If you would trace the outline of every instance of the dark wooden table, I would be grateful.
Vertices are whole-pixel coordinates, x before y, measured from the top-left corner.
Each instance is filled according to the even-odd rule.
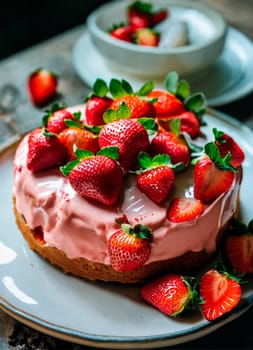
[[[11,111],[13,117],[20,132],[24,132],[38,125],[42,111],[33,107],[30,103],[27,96],[25,86],[27,76],[34,69],[42,65],[58,73],[60,80],[59,91],[63,100],[69,105],[79,103],[89,92],[88,86],[77,76],[71,63],[71,53],[73,46],[86,27],[80,26],[13,56],[0,61],[0,86],[13,82],[20,91],[19,101],[17,107]],[[59,340],[34,330],[10,317],[0,309],[0,350],[10,349],[14,350],[62,350],[87,349],[88,347]],[[252,329],[253,307],[243,315],[243,316],[213,333],[198,340],[175,346],[172,349],[253,349],[253,334]],[[253,40],[253,0],[244,0],[239,2],[235,0],[223,0],[217,1],[203,0],[222,12],[228,23],[241,31]],[[220,110],[238,119],[246,124],[253,130],[253,91],[241,99],[218,108]],[[1,283],[0,285],[0,298],[1,296]]]

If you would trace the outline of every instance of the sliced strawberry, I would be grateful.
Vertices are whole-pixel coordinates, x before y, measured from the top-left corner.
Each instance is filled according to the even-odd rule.
[[[192,285],[192,281],[188,278],[177,274],[170,274],[163,276],[159,277],[149,282],[141,288],[141,295],[144,300],[152,305],[160,311],[166,315],[174,317],[180,314],[184,311],[190,308],[194,308],[194,304],[197,299],[197,292],[193,289]]]
[[[28,139],[27,167],[31,171],[35,172],[47,169],[59,165],[65,159],[66,155],[66,150],[57,137],[53,135],[45,134],[42,129],[35,129],[29,134]]]
[[[223,132],[216,130],[218,129],[213,129],[213,130],[215,137],[215,142],[220,152],[222,157],[226,157],[225,156],[229,151],[231,154],[231,164],[235,167],[240,167],[245,158],[245,156],[244,152],[241,148],[230,135],[226,134]]]
[[[65,147],[67,151],[69,161],[75,159],[76,159],[75,150],[75,148],[86,150],[90,151],[94,153],[97,153],[99,149],[98,142],[98,138],[91,132],[87,130],[75,127],[71,127],[64,129],[59,135],[59,139],[61,142]]]
[[[93,200],[103,204],[103,205],[110,206],[114,205],[118,200],[122,189],[123,177],[123,172],[116,160],[104,155],[94,155],[90,152],[77,150],[79,154],[83,154],[82,159],[73,161],[61,168],[62,173],[69,178],[70,184],[79,195],[85,198]]]
[[[119,149],[119,158],[118,160],[122,167],[126,170],[132,169],[135,165],[137,161],[138,154],[142,151],[146,152],[149,146],[149,141],[148,134],[146,130],[141,124],[134,120],[130,119],[121,119],[105,125],[99,133],[98,140],[100,148],[111,146],[117,146]]]
[[[150,242],[151,236],[151,232],[148,227],[141,225],[137,225],[133,228],[127,224],[122,224],[120,229],[113,233],[110,237],[108,243],[108,250],[110,258],[110,262],[115,271],[120,272],[132,271],[142,266],[146,262],[149,257],[151,250]]]
[[[109,31],[111,36],[116,39],[128,42],[132,42],[133,32],[133,28],[129,25],[120,25],[118,26],[114,26],[114,28]]]
[[[159,45],[160,38],[160,34],[156,31],[150,28],[141,28],[136,31],[133,37],[133,42],[141,46],[150,46],[155,47]]]
[[[171,93],[164,90],[157,89],[154,89],[146,96],[150,99],[152,99],[156,100],[153,104],[156,111],[156,114],[157,118],[167,118],[171,116],[175,116],[180,114],[186,111],[186,110],[182,101],[177,98],[176,96]]]
[[[142,167],[142,172],[139,172],[137,176],[137,186],[152,200],[156,203],[161,203],[166,200],[174,185],[175,179],[174,171],[172,170],[169,156],[165,155],[157,155],[152,159],[148,154],[141,152],[138,158],[139,163]]]
[[[179,223],[182,222],[194,220],[198,217],[200,216],[204,209],[204,206],[201,201],[193,198],[179,197],[174,199],[173,199],[170,204],[168,211],[167,216],[170,221]]]
[[[204,316],[207,320],[212,321],[218,318],[232,310],[239,303],[241,296],[242,291],[239,283],[228,274],[225,272],[219,272],[215,269],[211,269],[202,276],[200,280],[200,295],[203,299],[202,310]]]
[[[225,242],[225,248],[226,254],[230,263],[237,273],[242,274],[253,274],[253,221],[251,220],[248,225],[238,222],[232,221],[232,227],[230,230]]]
[[[43,106],[51,100],[55,96],[57,89],[57,85],[58,83],[57,78],[55,74],[45,69],[40,68],[30,74],[28,78],[27,84],[28,94],[31,100],[36,106],[41,107]]]
[[[158,132],[152,140],[150,147],[150,151],[153,156],[157,154],[167,154],[170,156],[172,164],[182,163],[186,166],[188,166],[190,159],[190,151],[188,147],[182,138],[178,137],[171,132]]]
[[[206,155],[203,156],[195,166],[194,171],[194,197],[200,200],[204,203],[207,203],[216,199],[222,194],[227,192],[230,188],[234,180],[235,174],[236,169],[231,166],[230,161],[230,157],[226,157],[222,158],[215,144],[213,143],[208,143],[205,148]]]

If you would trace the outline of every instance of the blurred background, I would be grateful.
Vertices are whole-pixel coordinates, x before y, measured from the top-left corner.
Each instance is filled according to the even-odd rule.
[[[0,60],[12,54],[51,37],[55,35],[85,22],[87,15],[98,6],[107,1],[103,0],[21,0],[9,0],[4,2],[4,7],[1,1],[0,22]]]

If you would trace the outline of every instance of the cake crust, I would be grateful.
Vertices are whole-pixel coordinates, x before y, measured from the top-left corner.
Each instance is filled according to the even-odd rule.
[[[57,248],[49,246],[41,242],[36,236],[34,231],[30,229],[22,215],[18,211],[15,204],[15,196],[14,199],[14,211],[18,228],[22,232],[23,236],[28,243],[30,248],[35,251],[41,256],[47,260],[52,264],[62,269],[64,273],[73,275],[91,280],[98,280],[107,282],[134,283],[141,283],[161,274],[174,272],[184,274],[191,273],[207,262],[212,257],[203,250],[199,252],[189,252],[179,257],[174,258],[162,261],[152,262],[142,266],[134,271],[122,272],[117,272],[109,265],[102,264],[97,262],[93,262],[81,257],[71,259],[61,250]],[[224,226],[217,237],[220,237],[222,232],[228,227],[228,222],[225,228]],[[239,207],[239,198],[238,201],[238,205],[237,212]]]

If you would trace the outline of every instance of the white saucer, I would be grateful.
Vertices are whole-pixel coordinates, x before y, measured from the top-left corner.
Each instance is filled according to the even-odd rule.
[[[230,27],[228,33],[223,53],[217,61],[206,71],[197,75],[186,78],[190,84],[192,93],[200,91],[205,93],[209,106],[220,106],[234,101],[245,96],[253,90],[253,44],[250,39],[236,29]],[[98,77],[103,79],[108,82],[111,78],[115,78],[128,80],[136,90],[140,87],[149,79],[145,79],[118,71],[113,66],[109,66],[93,45],[86,30],[75,44],[72,51],[72,63],[77,73],[83,81],[92,87],[95,81]],[[164,82],[160,80],[156,80],[156,87],[164,87]]]

